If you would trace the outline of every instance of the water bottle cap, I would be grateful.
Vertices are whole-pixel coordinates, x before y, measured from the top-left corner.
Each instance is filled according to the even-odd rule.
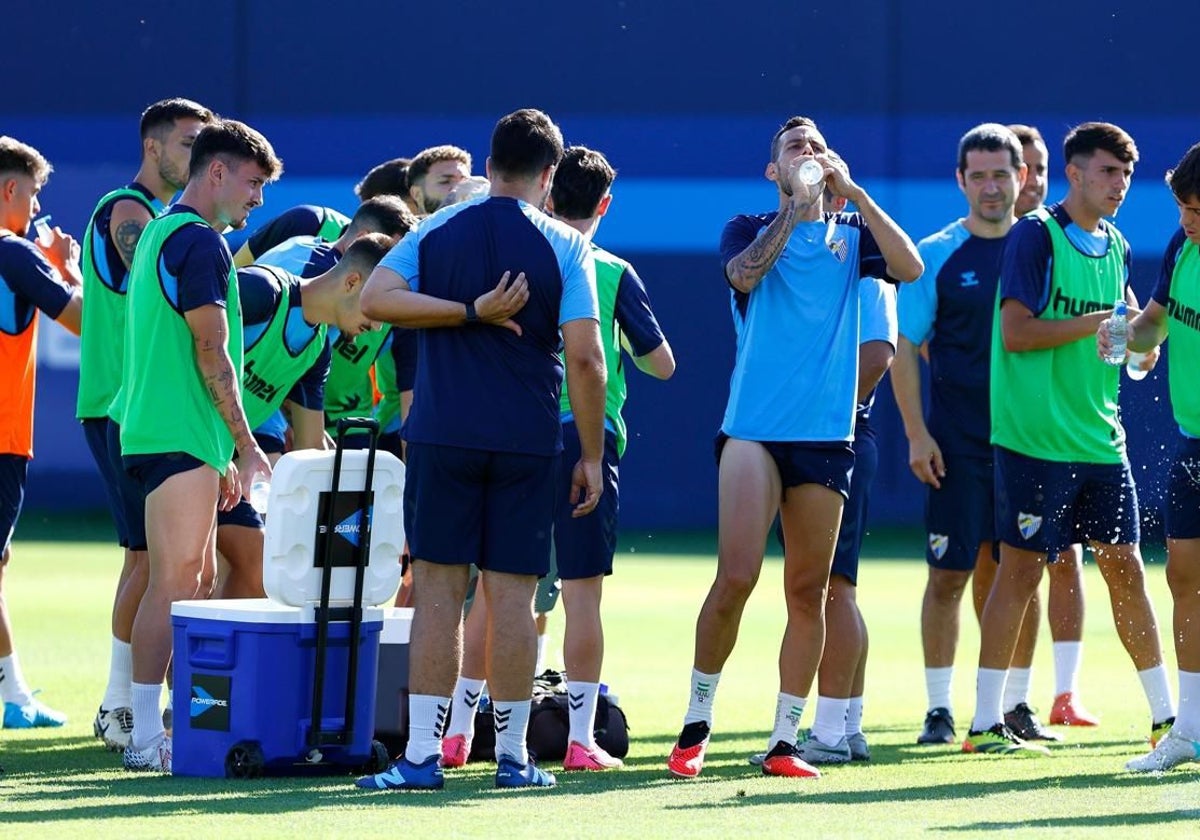
[[[1127,303],[1123,300],[1117,300],[1114,305],[1114,315],[1125,317],[1127,314]]]

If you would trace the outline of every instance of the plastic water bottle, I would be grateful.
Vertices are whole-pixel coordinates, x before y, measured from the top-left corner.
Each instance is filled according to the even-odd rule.
[[[53,232],[50,225],[51,215],[46,215],[35,220],[33,224],[37,233],[36,241],[44,247],[49,247],[53,240]]]
[[[267,512],[271,485],[269,478],[261,473],[256,473],[250,489],[250,496],[249,500],[252,507],[255,511],[261,515],[265,515]]]
[[[1126,362],[1128,329],[1127,316],[1127,304],[1123,299],[1115,302],[1113,314],[1107,321],[1110,349],[1104,360],[1108,365],[1119,366]]]
[[[1146,358],[1148,354],[1134,351],[1128,351],[1127,356],[1126,371],[1129,378],[1134,381],[1139,381],[1143,379],[1148,375],[1149,371],[1141,369],[1141,365]]]
[[[821,164],[814,159],[806,159],[800,166],[798,173],[800,179],[802,183],[808,186],[813,186],[821,182],[825,177],[825,172]]]

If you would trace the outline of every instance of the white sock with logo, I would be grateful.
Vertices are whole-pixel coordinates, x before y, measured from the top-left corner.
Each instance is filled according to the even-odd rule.
[[[475,717],[486,681],[459,676],[456,683],[452,700],[450,718],[444,736],[465,735],[468,741],[472,740],[475,732]]]
[[[107,711],[132,706],[132,663],[131,644],[114,637],[111,640],[110,670],[106,688],[100,707]]]
[[[567,690],[570,728],[568,742],[577,742],[587,747],[595,746],[594,739],[595,716],[598,702],[599,690],[599,683],[591,682],[568,681]]]
[[[863,705],[863,696],[851,697],[848,702],[846,721],[846,735],[850,736],[862,733]]]
[[[13,703],[19,706],[25,706],[33,701],[33,694],[24,678],[15,649],[8,657],[0,657],[0,698],[6,703]]]
[[[531,700],[517,701],[498,701],[493,698],[493,704],[496,732],[495,754],[498,761],[501,756],[507,756],[522,764],[528,763],[529,759],[526,740],[528,724],[531,708]]]
[[[403,756],[412,764],[420,764],[434,756],[441,757],[441,742],[450,703],[450,697],[411,694],[409,698],[409,739]]]
[[[795,745],[802,715],[806,702],[806,698],[779,692],[777,696],[777,705],[773,730],[768,743],[768,750],[773,749],[777,743],[782,742]]]
[[[684,726],[694,722],[704,722],[711,728],[713,719],[712,706],[721,674],[705,674],[693,668],[692,673],[689,703],[684,720]]]

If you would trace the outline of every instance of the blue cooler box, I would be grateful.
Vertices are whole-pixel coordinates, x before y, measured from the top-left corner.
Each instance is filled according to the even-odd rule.
[[[178,601],[172,605],[174,651],[173,694],[174,707],[173,772],[177,775],[212,777],[303,774],[314,772],[354,772],[386,769],[387,751],[373,739],[379,643],[383,620],[382,609],[366,607],[358,641],[357,679],[351,736],[345,744],[321,744],[315,753],[307,742],[311,726],[317,628],[312,607],[285,606],[265,599]],[[329,626],[321,726],[326,731],[345,728],[350,623],[334,622]]]

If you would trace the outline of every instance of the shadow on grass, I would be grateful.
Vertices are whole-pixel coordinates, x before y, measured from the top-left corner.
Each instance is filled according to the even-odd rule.
[[[1117,826],[1128,828],[1139,826],[1154,826],[1180,822],[1194,823],[1200,816],[1200,809],[1194,808],[1189,810],[1146,813],[1115,813],[1084,816],[1027,820],[1016,822],[978,822],[952,826],[930,827],[928,831],[961,832],[988,831],[1006,831],[1020,829],[1048,829],[1111,828]]]

